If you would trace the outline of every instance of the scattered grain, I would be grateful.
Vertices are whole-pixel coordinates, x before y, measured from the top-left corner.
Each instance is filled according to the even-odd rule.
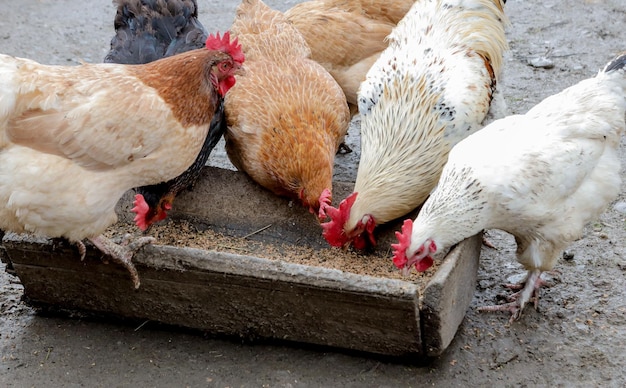
[[[186,220],[170,220],[151,227],[148,234],[156,238],[158,245],[167,245],[179,247],[187,247],[218,251],[282,261],[310,266],[336,269],[346,272],[382,278],[398,279],[416,283],[422,291],[438,267],[440,260],[436,260],[432,268],[423,273],[412,272],[408,277],[404,277],[400,271],[394,266],[391,258],[390,251],[386,251],[387,255],[359,253],[351,249],[344,250],[330,247],[319,249],[287,243],[277,244],[249,239],[244,237],[236,237],[217,232],[211,229],[199,230]],[[118,223],[109,229],[107,235],[111,237],[129,233],[137,236],[141,235],[134,226],[130,224]]]

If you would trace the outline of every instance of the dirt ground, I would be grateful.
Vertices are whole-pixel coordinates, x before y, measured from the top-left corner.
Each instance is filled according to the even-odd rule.
[[[414,386],[602,386],[621,387],[626,385],[626,196],[622,193],[597,222],[590,224],[582,238],[573,244],[556,268],[563,273],[553,286],[543,292],[538,311],[528,307],[520,321],[508,325],[508,315],[479,313],[475,307],[495,303],[504,291],[500,283],[513,280],[523,272],[514,259],[515,247],[510,236],[493,230],[487,236],[499,249],[483,249],[475,298],[453,342],[442,356],[423,366],[382,358],[296,344],[246,343],[231,339],[219,339],[162,328],[151,323],[138,327],[119,323],[41,316],[22,302],[20,281],[0,270],[0,386],[121,386],[301,387],[312,386],[381,387]],[[622,0],[509,0],[506,9],[512,23],[508,30],[511,51],[507,55],[502,87],[511,113],[523,113],[540,100],[594,74],[617,53],[625,49],[623,28],[626,23],[626,3]],[[80,61],[99,62],[105,56],[113,30],[114,8],[109,0],[74,1],[68,0],[0,0],[0,52],[54,64],[75,64]],[[199,0],[200,18],[209,31],[228,29],[238,1]],[[284,11],[299,1],[266,1],[271,6]]]

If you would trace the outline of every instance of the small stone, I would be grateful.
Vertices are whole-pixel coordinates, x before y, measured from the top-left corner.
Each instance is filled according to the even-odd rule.
[[[531,58],[528,62],[531,66],[536,68],[551,69],[555,67],[554,62],[549,59],[545,57],[539,57],[535,58]]]
[[[626,214],[626,202],[621,201],[619,202],[618,202],[613,206],[614,210],[615,210],[623,214]]]
[[[493,281],[485,280],[480,280],[478,283],[479,288],[483,290],[491,288],[494,286],[494,282]]]
[[[511,275],[506,278],[507,282],[511,284],[522,284],[526,279],[528,275],[526,272],[523,273]]]
[[[583,323],[579,322],[576,322],[575,325],[578,330],[582,332],[587,332],[589,331],[589,327]]]

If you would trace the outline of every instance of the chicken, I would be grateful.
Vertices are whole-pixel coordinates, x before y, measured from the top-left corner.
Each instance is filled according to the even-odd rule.
[[[197,19],[198,13],[196,0],[165,0],[148,2],[139,0],[116,0],[117,12],[114,25],[116,34],[111,43],[111,48],[104,61],[109,63],[142,64],[173,55],[204,47],[208,33]],[[198,178],[213,149],[222,136],[226,129],[223,105],[223,98],[220,98],[207,135],[199,154],[191,166],[180,175],[169,181],[137,188],[133,210],[136,214],[135,219],[138,228],[145,231],[154,223],[166,218],[167,212],[172,209],[174,198],[183,190],[192,186]]]
[[[197,0],[113,0],[118,7],[114,23],[116,33],[111,42],[111,48],[104,61],[108,63],[133,64],[143,64],[191,50],[203,48],[208,34],[198,19]]]
[[[348,129],[350,116],[345,97],[340,87],[328,72],[318,63],[310,59],[310,50],[302,36],[283,14],[268,7],[260,0],[244,0],[238,7],[231,31],[239,39],[246,56],[245,72],[225,98],[225,108],[228,128],[225,137],[227,154],[234,165],[264,187],[278,195],[289,197],[300,202],[314,214],[331,202],[334,157]]]
[[[330,221],[323,224],[323,235],[331,246],[345,247],[351,244],[359,250],[375,245],[375,227],[405,215],[423,203],[436,184],[447,158],[449,151],[459,140],[480,129],[492,103],[502,64],[502,56],[507,47],[504,29],[506,22],[502,2],[498,0],[436,0],[416,2],[389,37],[389,45],[369,71],[359,90],[359,110],[361,117],[361,155],[353,193],[341,202],[339,208],[325,207]]]
[[[146,232],[151,225],[166,218],[167,212],[173,208],[173,203],[175,198],[181,191],[191,188],[198,179],[203,168],[206,164],[211,152],[224,134],[226,129],[226,122],[224,108],[224,98],[220,96],[216,104],[216,110],[209,127],[209,130],[198,155],[192,164],[180,175],[168,181],[152,185],[139,187],[135,189],[136,193],[132,210],[136,215],[134,220],[138,228]]]
[[[80,66],[48,66],[26,59],[0,55],[0,186],[0,229],[20,233],[32,233],[53,238],[65,238],[77,244],[83,258],[86,251],[82,239],[89,239],[97,248],[130,271],[135,285],[139,287],[139,278],[131,261],[134,251],[152,239],[146,237],[125,245],[118,245],[101,235],[108,226],[116,222],[115,205],[124,193],[134,187],[153,184],[176,177],[192,164],[201,148],[220,97],[235,83],[235,75],[243,61],[243,55],[236,41],[230,42],[230,35],[226,32],[223,37],[210,35],[206,47],[143,65],[97,64],[84,64]]]
[[[511,304],[482,308],[486,310],[506,310],[512,312],[511,321],[519,318],[528,300],[538,301],[538,289],[544,284],[541,273],[552,269],[565,248],[582,234],[585,224],[597,218],[618,195],[621,183],[618,145],[625,130],[626,98],[626,52],[611,61],[595,78],[588,79],[544,100],[524,115],[515,115],[496,121],[457,144],[452,150],[437,187],[422,208],[415,221],[406,220],[398,236],[399,244],[393,244],[395,265],[407,271],[413,267],[422,272],[434,262],[431,256],[484,229],[500,229],[514,235],[517,245],[517,259],[528,271],[524,288],[511,297]]]
[[[352,116],[357,113],[357,93],[359,85],[365,80],[366,73],[387,46],[386,38],[399,21],[408,11],[415,0],[314,0],[297,4],[285,12],[285,16],[300,32],[311,49],[311,58],[324,66],[344,90]]]

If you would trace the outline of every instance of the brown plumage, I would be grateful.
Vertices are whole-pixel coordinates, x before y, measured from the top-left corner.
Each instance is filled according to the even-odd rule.
[[[297,27],[311,49],[311,58],[324,66],[344,90],[352,115],[357,112],[357,93],[359,86],[365,79],[366,73],[387,46],[386,38],[412,5],[415,0],[313,0],[298,4],[285,12],[285,17]]]
[[[304,39],[294,26],[286,20],[282,13],[271,9],[259,0],[244,0],[238,9],[231,31],[238,37],[246,56],[244,72],[224,99],[227,119],[226,148],[230,159],[238,169],[244,171],[259,184],[279,195],[296,199],[314,212],[318,211],[321,202],[325,204],[330,202],[334,156],[347,131],[350,117],[344,94],[333,78],[321,65],[310,59],[310,51]]]
[[[157,183],[180,175],[195,159],[205,139],[219,99],[219,92],[234,83],[234,73],[243,59],[239,51],[227,45],[214,50],[200,49],[143,65],[89,64],[78,66],[48,66],[26,59],[0,55],[0,153],[0,229],[21,233],[26,232],[52,237],[62,237],[77,243],[84,255],[82,239],[88,238],[105,253],[130,269],[137,287],[140,281],[130,259],[139,243],[120,246],[101,236],[105,229],[116,221],[115,205],[124,193],[134,187]]]

